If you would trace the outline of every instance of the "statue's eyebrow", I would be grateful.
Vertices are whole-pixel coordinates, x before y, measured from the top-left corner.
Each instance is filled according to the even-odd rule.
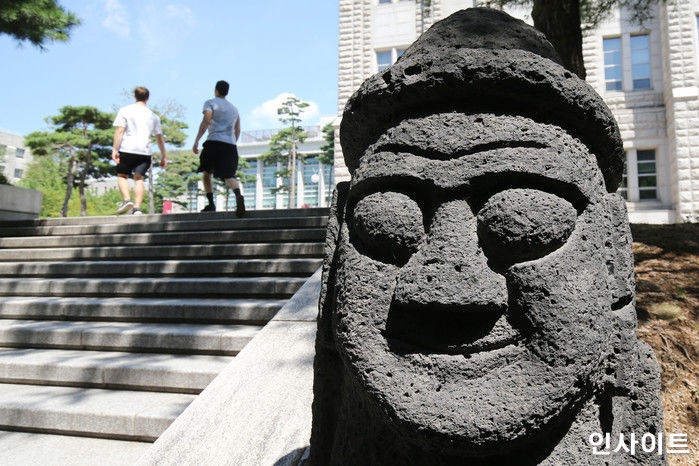
[[[509,148],[532,148],[541,149],[550,148],[549,145],[537,141],[507,140],[500,140],[477,144],[470,147],[447,153],[434,148],[426,148],[411,144],[391,142],[377,143],[373,152],[379,152],[383,151],[397,153],[406,153],[434,160],[449,160],[488,151]]]

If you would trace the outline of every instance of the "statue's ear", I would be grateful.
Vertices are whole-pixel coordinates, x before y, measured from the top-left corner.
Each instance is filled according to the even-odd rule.
[[[325,253],[323,266],[322,281],[319,303],[319,332],[323,332],[328,339],[330,335],[329,330],[331,316],[335,300],[336,249],[339,239],[344,216],[345,205],[349,188],[349,182],[339,182],[336,187],[333,194],[333,199],[330,210],[325,243]]]
[[[632,249],[632,238],[628,219],[628,215],[625,201],[619,194],[611,193],[605,196],[604,201],[606,206],[607,230],[605,246],[609,288],[612,296],[612,309],[616,310],[634,302],[635,296],[634,261]]]

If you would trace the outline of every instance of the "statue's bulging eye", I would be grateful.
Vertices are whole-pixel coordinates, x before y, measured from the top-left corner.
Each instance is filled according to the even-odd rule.
[[[423,214],[417,203],[407,195],[396,192],[378,192],[368,195],[357,202],[353,214],[353,230],[362,245],[367,252],[377,259],[399,265],[403,265],[417,249],[424,235]]]
[[[575,227],[577,212],[572,204],[559,196],[535,189],[508,189],[492,196],[484,205],[478,213],[478,230],[481,243],[489,259],[502,264],[510,264],[539,258],[557,249],[565,243]]]

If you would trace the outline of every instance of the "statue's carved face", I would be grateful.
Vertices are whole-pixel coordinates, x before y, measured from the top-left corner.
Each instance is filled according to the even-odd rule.
[[[368,401],[391,419],[401,435],[424,446],[473,456],[505,450],[533,438],[579,401],[599,375],[602,360],[609,350],[611,301],[605,259],[604,184],[595,158],[583,144],[559,127],[541,124],[520,116],[446,113],[406,120],[385,132],[365,153],[352,179],[337,251],[337,299],[332,318],[333,332],[342,359]]]

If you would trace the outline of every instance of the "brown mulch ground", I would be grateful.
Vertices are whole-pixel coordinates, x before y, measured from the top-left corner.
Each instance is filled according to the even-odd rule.
[[[691,454],[668,455],[669,465],[696,465],[699,452],[699,224],[655,225],[639,225],[632,225],[637,291],[637,309],[639,320],[639,337],[652,346],[661,365],[662,400],[666,433],[687,433]]]

